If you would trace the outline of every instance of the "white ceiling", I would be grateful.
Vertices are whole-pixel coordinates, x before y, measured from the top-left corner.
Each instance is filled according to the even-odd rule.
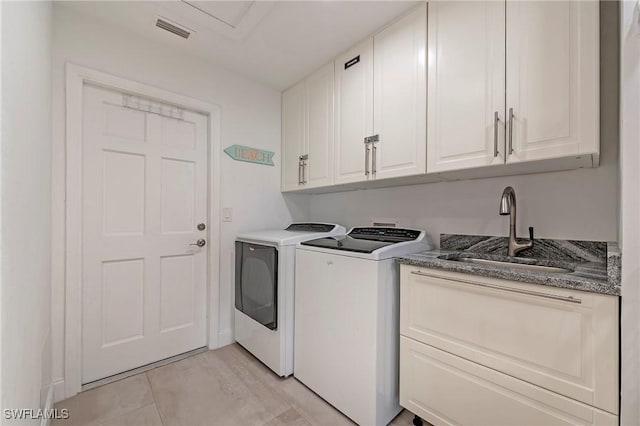
[[[56,7],[68,7],[116,26],[128,29],[135,33],[181,49],[280,90],[289,87],[346,49],[414,6],[421,1],[224,1],[174,0],[168,1],[76,1],[56,2]],[[162,17],[195,33],[186,40],[155,27],[156,17]]]
[[[233,28],[237,27],[250,9],[255,5],[253,1],[201,1],[181,0],[185,3],[193,7],[215,19],[220,21]]]

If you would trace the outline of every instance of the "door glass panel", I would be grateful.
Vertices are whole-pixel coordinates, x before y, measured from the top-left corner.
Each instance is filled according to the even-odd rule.
[[[236,268],[235,291],[235,305],[237,309],[258,322],[272,330],[277,328],[277,249],[273,247],[236,241]]]

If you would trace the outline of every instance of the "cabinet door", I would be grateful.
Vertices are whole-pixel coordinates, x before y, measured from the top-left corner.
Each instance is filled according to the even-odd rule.
[[[369,177],[365,172],[366,147],[364,143],[364,138],[373,134],[373,40],[369,38],[336,59],[335,64],[336,88],[335,119],[335,184],[364,181]]]
[[[281,181],[282,191],[288,191],[298,189],[301,185],[302,178],[301,174],[302,170],[299,167],[299,156],[303,154],[305,139],[305,87],[303,82],[283,92],[282,98],[282,144],[281,148],[282,152],[282,174]]]
[[[505,2],[481,1],[456,2],[433,2],[429,4],[428,43],[428,81],[427,160],[429,173],[479,167],[504,163],[504,124],[505,114],[504,101],[505,79]]]
[[[305,110],[306,118],[306,141],[305,145],[306,151],[302,153],[308,155],[307,166],[303,169],[305,188],[316,187],[330,185],[333,179],[334,111],[334,63],[331,62],[306,79],[306,106]]]
[[[588,1],[507,1],[507,109],[513,109],[511,145],[514,151],[507,157],[507,162],[514,162],[571,156],[599,152],[599,29],[598,2]]]
[[[400,341],[400,404],[434,425],[575,425],[618,425],[618,417],[611,414],[494,370],[463,359],[432,347],[401,336]]]
[[[427,7],[425,3],[411,13],[374,36],[374,134],[379,134],[379,141],[373,145],[372,166],[373,177],[379,179],[426,173],[426,31]]]

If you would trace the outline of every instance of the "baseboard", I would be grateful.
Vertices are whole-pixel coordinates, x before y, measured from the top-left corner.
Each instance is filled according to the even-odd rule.
[[[46,413],[50,412],[53,408],[54,402],[54,387],[52,382],[48,387],[46,391],[46,400],[43,408],[43,412]],[[48,415],[44,415],[41,420],[40,426],[49,426],[51,420]]]
[[[220,331],[219,336],[218,343],[218,347],[221,347],[226,346],[235,342],[235,341],[232,329],[228,329]],[[216,349],[218,348],[214,348],[210,347],[210,349]]]
[[[53,395],[53,402],[56,403],[61,401],[65,399],[67,399],[67,397],[65,393],[65,384],[64,379],[60,379],[53,382],[52,386],[54,390]]]

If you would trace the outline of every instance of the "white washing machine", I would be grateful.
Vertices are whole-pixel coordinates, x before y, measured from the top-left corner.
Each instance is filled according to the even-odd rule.
[[[393,257],[428,250],[432,247],[422,230],[393,228],[361,227],[352,229],[347,236],[317,239],[300,243],[296,251],[295,327],[294,350],[294,376],[328,402],[360,425],[387,425],[401,410],[398,393],[399,321],[399,267]]]
[[[241,234],[235,240],[235,340],[281,377],[287,377],[293,373],[294,279],[296,244],[303,241],[336,235],[344,235],[346,229],[340,225],[321,223],[294,223],[283,230],[267,230]]]

